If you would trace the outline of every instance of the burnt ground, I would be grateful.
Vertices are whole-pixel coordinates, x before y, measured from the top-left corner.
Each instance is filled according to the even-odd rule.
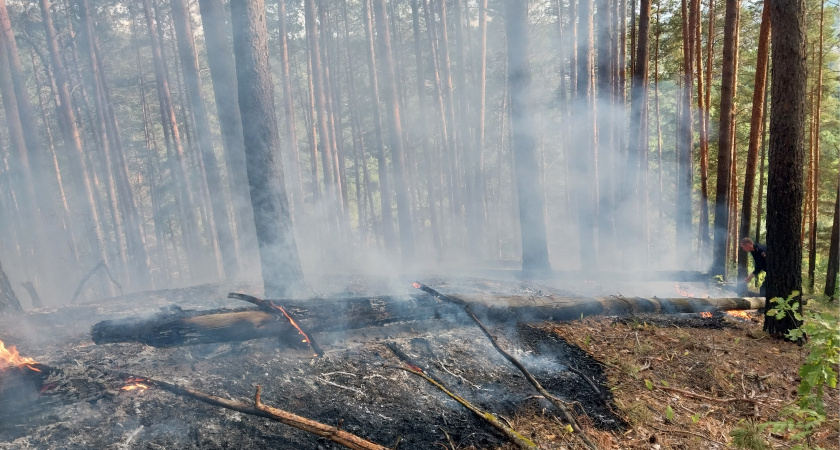
[[[306,347],[289,347],[273,339],[158,349],[137,343],[95,345],[90,341],[90,326],[102,320],[151,315],[174,304],[186,309],[212,309],[242,305],[225,297],[229,290],[258,294],[252,285],[231,287],[207,286],[135,294],[76,306],[36,310],[16,319],[0,318],[0,339],[40,362],[62,370],[46,379],[47,390],[29,403],[18,401],[12,410],[0,394],[0,449],[47,448],[87,449],[256,448],[334,449],[337,445],[282,424],[218,408],[157,389],[122,392],[123,381],[102,369],[114,368],[186,386],[221,397],[249,401],[257,384],[263,387],[263,403],[342,428],[383,445],[409,449],[513,449],[500,435],[425,381],[392,367],[400,362],[384,345],[392,342],[463,397],[500,416],[544,449],[584,448],[567,433],[557,414],[493,348],[479,330],[463,317],[400,323],[342,333],[318,333],[315,337],[327,353],[314,360]],[[487,324],[503,347],[523,362],[548,390],[571,404],[588,436],[603,449],[717,449],[733,447],[730,431],[744,423],[776,420],[798,385],[797,369],[805,356],[800,347],[762,335],[760,318],[754,313],[752,322],[717,315],[709,319],[691,315],[651,315],[619,318],[593,317],[575,321],[534,324]],[[421,280],[445,292],[488,292],[529,294],[582,292],[564,283],[565,291],[527,282]],[[322,290],[323,297],[396,293],[412,279],[396,283],[342,278]],[[827,390],[828,422],[815,434],[814,444],[838,449],[838,390]],[[792,444],[786,436],[759,434],[771,448],[789,448]],[[588,295],[611,295],[605,286],[589,286]],[[672,282],[656,294],[662,296],[675,289]],[[663,390],[660,386],[674,387],[684,392]]]
[[[159,308],[208,309],[241,305],[225,298],[228,289],[216,286],[201,287],[136,294],[75,306],[39,309],[20,317],[0,320],[0,339],[43,364],[60,369],[45,382],[46,391],[31,402],[0,400],[0,448],[122,448],[143,449],[170,448],[271,448],[328,449],[340,446],[279,423],[203,404],[159,389],[123,391],[124,382],[106,370],[110,368],[166,381],[225,398],[249,401],[257,384],[262,386],[262,402],[326,424],[336,425],[380,444],[392,447],[400,439],[399,448],[425,449],[451,442],[461,448],[494,448],[505,445],[504,438],[463,407],[420,378],[392,367],[401,363],[385,345],[392,342],[468,401],[513,423],[530,416],[552,417],[551,407],[502,356],[497,353],[477,327],[460,316],[434,321],[393,323],[385,326],[337,333],[321,333],[315,336],[326,355],[314,359],[307,347],[290,347],[272,339],[158,349],[137,343],[94,345],[90,340],[90,326],[102,320],[154,314]],[[502,346],[522,362],[551,393],[571,403],[578,412],[589,412],[589,426],[609,432],[626,426],[602,400],[606,379],[602,367],[583,351],[541,328],[513,324],[487,324]],[[531,292],[530,284],[505,285],[494,282],[461,283],[463,289]],[[355,295],[391,287],[372,283],[365,286],[346,283],[343,291],[336,290],[333,295]],[[585,378],[600,385],[598,394]],[[240,293],[254,287],[238,286]]]

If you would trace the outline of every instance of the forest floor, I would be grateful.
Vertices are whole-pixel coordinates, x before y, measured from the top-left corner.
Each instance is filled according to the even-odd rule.
[[[613,411],[629,425],[622,431],[602,431],[582,425],[589,437],[602,449],[692,449],[737,448],[730,434],[734,428],[755,429],[753,425],[778,419],[782,408],[795,402],[800,379],[797,371],[807,355],[803,348],[793,343],[773,339],[762,331],[762,316],[754,311],[749,321],[731,317],[693,318],[660,315],[628,318],[593,317],[571,322],[544,324],[542,328],[579,347],[603,364],[614,403]],[[531,436],[545,448],[584,448],[580,441],[574,440],[544,411],[533,415],[517,417],[514,424],[517,430]],[[838,389],[827,389],[825,401],[828,412],[827,420],[813,436],[809,445],[830,449],[839,449]],[[749,433],[758,440],[752,449],[790,448],[796,443],[783,436],[763,432]]]

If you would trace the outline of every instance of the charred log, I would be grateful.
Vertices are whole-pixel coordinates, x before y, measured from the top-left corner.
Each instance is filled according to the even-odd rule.
[[[281,321],[277,316],[260,311],[250,310],[241,310],[185,311],[174,306],[173,310],[163,312],[150,318],[141,319],[135,318],[102,321],[93,326],[91,332],[93,341],[97,344],[124,342],[137,342],[156,347],[169,347],[276,337],[291,345],[300,346],[301,340],[295,328],[287,321]]]
[[[318,357],[323,356],[323,351],[314,340],[311,333],[307,333],[298,323],[290,312],[289,312],[282,306],[274,304],[271,300],[265,300],[245,294],[233,293],[229,293],[227,298],[233,298],[243,300],[255,304],[264,312],[282,317],[288,320],[298,331],[304,340]]]

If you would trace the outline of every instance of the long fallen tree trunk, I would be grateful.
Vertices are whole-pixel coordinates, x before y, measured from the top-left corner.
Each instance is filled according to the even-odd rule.
[[[126,342],[135,341],[158,347],[164,347],[276,337],[291,344],[305,346],[297,329],[283,317],[253,309],[198,311],[182,311],[178,309],[145,318],[132,318],[100,322],[93,327],[92,336],[95,343]],[[560,297],[555,295],[539,296],[525,296],[485,294],[453,294],[446,296],[471,306],[471,311],[482,320],[509,322],[539,322],[549,320],[572,320],[591,315],[614,315],[619,316],[646,313],[696,313],[709,311],[754,309],[763,307],[763,298],[655,298],[613,297],[588,298]],[[459,305],[440,301],[427,293],[416,295],[343,298],[339,299],[273,300],[273,304],[282,305],[309,334],[368,328],[399,322],[437,320],[455,324],[468,323],[469,319]],[[240,294],[232,294],[233,298],[241,298]]]

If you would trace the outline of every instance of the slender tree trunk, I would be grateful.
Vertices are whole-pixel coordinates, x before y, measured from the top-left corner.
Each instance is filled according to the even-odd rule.
[[[765,0],[761,21],[758,46],[750,128],[749,142],[740,223],[739,238],[751,236],[751,217],[753,205],[752,201],[754,192],[756,171],[758,163],[759,149],[762,139],[765,105],[765,95],[768,65],[770,30],[770,13],[769,0]],[[738,259],[738,279],[744,279],[747,274],[747,254],[739,248]]]
[[[384,102],[388,113],[391,157],[394,170],[394,176],[400,235],[400,241],[403,261],[411,261],[414,255],[414,236],[411,218],[408,189],[405,183],[406,179],[402,131],[393,58],[391,50],[391,35],[384,0],[373,0],[374,19],[382,64]]]
[[[596,208],[598,195],[596,186],[594,162],[597,152],[595,145],[595,133],[594,100],[592,80],[593,72],[592,60],[593,48],[593,29],[592,0],[580,0],[578,9],[579,17],[579,28],[577,44],[577,57],[576,114],[578,118],[576,140],[578,147],[574,154],[574,170],[577,174],[576,193],[580,255],[580,262],[583,270],[593,270],[596,266],[596,258],[590,247],[595,243]]]
[[[264,2],[260,0],[231,0],[234,48],[238,85],[239,103],[245,141],[247,170],[261,260],[265,296],[272,298],[285,298],[299,295],[303,287],[303,278],[296,245],[284,182],[282,164],[276,156],[281,144],[277,128],[274,106],[274,93],[268,57]]]
[[[805,2],[801,0],[771,0],[771,50],[772,72],[769,153],[767,240],[768,254],[766,308],[770,309],[773,305],[770,300],[777,297],[788,298],[794,291],[802,293],[801,284],[802,249],[797,237],[802,219],[801,210],[803,197],[802,174],[804,151],[806,76],[805,51]],[[783,319],[777,319],[773,316],[765,316],[764,330],[773,335],[782,335],[798,325],[797,321],[788,313]]]
[[[199,72],[198,60],[194,42],[191,20],[186,3],[182,0],[170,0],[173,20],[190,110],[196,126],[196,133],[200,152],[199,156],[204,165],[206,182],[210,197],[210,206],[223,266],[224,276],[230,280],[236,278],[239,272],[239,263],[228,212],[228,206],[226,201],[213,145],[210,127]]]
[[[531,107],[531,73],[528,59],[529,49],[527,0],[511,0],[505,4],[505,17],[508,69],[508,82],[511,98],[510,108],[513,136],[513,150],[514,166],[521,232],[523,271],[537,271],[550,270],[544,212],[544,192],[540,185],[539,167],[537,162],[535,148],[535,130],[533,126],[533,113]]]
[[[631,115],[630,140],[631,149],[629,153],[632,182],[627,204],[631,211],[647,211],[647,170],[648,162],[647,155],[649,150],[648,121],[649,48],[649,30],[651,10],[651,0],[641,0],[639,16],[638,41],[633,76],[631,83]],[[631,212],[625,220],[632,220],[632,236],[630,242],[630,254],[636,261],[640,256],[643,262],[647,262],[647,245],[646,240],[647,214],[636,214]]]
[[[817,247],[816,248],[819,207],[819,191],[821,118],[822,93],[823,81],[824,39],[824,27],[825,3],[820,2],[820,21],[819,26],[817,78],[816,93],[816,102],[813,115],[814,131],[812,145],[812,190],[808,193],[811,197],[812,210],[809,227],[809,232],[808,284],[810,293],[815,293],[815,274]]]
[[[709,108],[707,92],[711,86],[704,82],[701,19],[701,0],[691,0],[692,10],[692,30],[694,34],[693,56],[695,60],[697,85],[698,118],[700,151],[700,177],[701,181],[700,196],[700,206],[698,250],[701,267],[706,267],[710,242],[709,227],[708,180],[708,165],[709,133],[708,112]]]
[[[598,239],[597,252],[602,262],[609,258],[609,254],[615,247],[615,191],[613,187],[614,174],[612,170],[614,157],[613,149],[614,137],[614,100],[613,83],[612,26],[610,0],[596,0],[596,12],[595,32],[598,48],[596,55],[597,61],[595,65],[596,76],[595,103],[596,111],[598,194]]]
[[[693,177],[692,165],[693,157],[693,112],[691,99],[693,88],[693,54],[691,45],[695,42],[691,37],[694,33],[689,33],[689,16],[685,0],[682,0],[683,35],[683,56],[684,60],[683,75],[683,84],[681,88],[680,117],[678,124],[677,167],[677,178],[676,237],[677,245],[685,245],[685,243],[692,234],[692,199]]]
[[[718,161],[714,227],[713,258],[712,273],[717,274],[726,274],[726,259],[727,225],[729,219],[730,173],[733,162],[731,156],[733,130],[734,126],[734,103],[736,88],[735,83],[737,40],[739,0],[726,0],[726,12],[725,16],[721,91],[720,120],[718,143]]]
[[[293,210],[293,218],[295,213],[303,213],[303,195],[299,152],[294,107],[290,68],[286,19],[286,0],[277,0],[279,10],[278,25],[278,35],[281,45],[281,55],[280,59],[284,102],[284,113],[287,136],[285,140],[291,164],[292,191],[291,195]]]
[[[768,84],[770,71],[768,67],[765,79],[765,86],[764,109],[761,136],[761,148],[759,174],[758,199],[757,204],[755,237],[757,241],[761,241],[761,228],[764,211],[765,171],[767,147],[767,132],[769,120],[769,116],[766,112],[770,99],[770,91]]]
[[[840,185],[838,185],[834,208],[833,223],[831,230],[831,235],[830,240],[826,279],[824,294],[834,300],[836,299],[838,271],[840,267]]]

